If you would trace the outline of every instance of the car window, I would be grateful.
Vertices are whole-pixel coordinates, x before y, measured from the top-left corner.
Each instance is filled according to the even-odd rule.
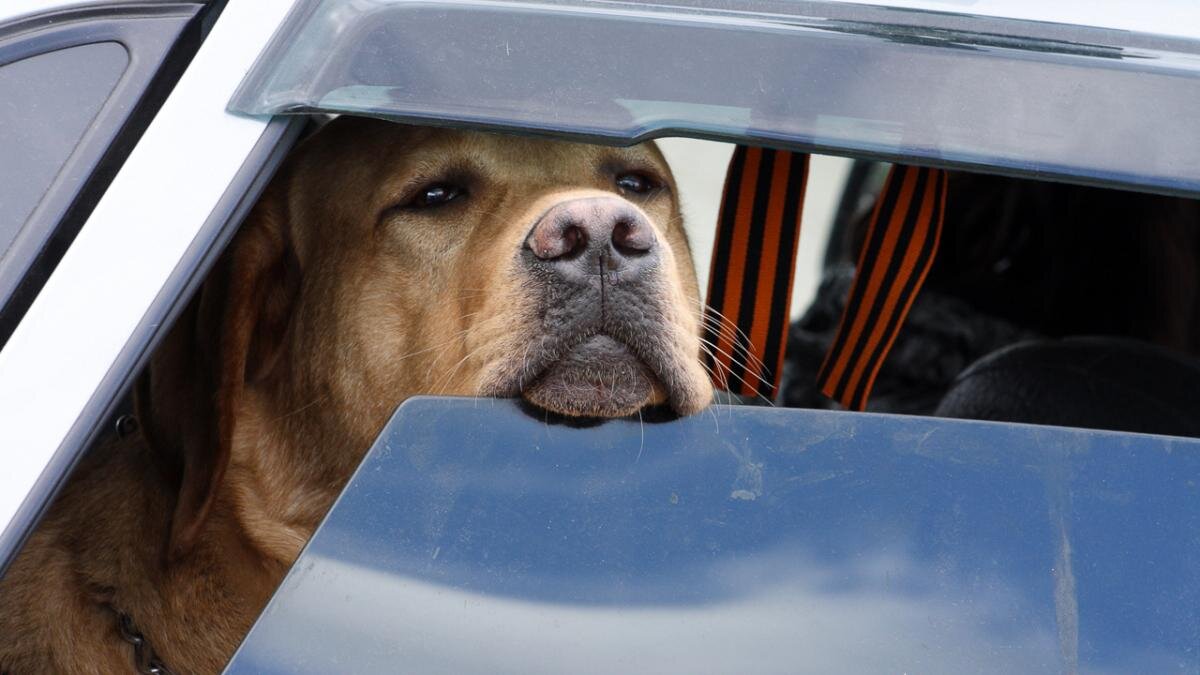
[[[0,67],[0,156],[10,158],[0,164],[0,261],[64,163],[75,149],[128,65],[129,53],[117,42],[103,42],[58,50],[26,58]]]
[[[198,44],[198,36],[190,31],[202,6],[197,3],[55,8],[0,24],[0,346],[4,345],[90,214]]]
[[[227,673],[386,671],[401,663],[414,672],[958,673],[1191,672],[1200,667],[1194,648],[1200,598],[1200,521],[1195,515],[1200,440],[909,417],[723,406],[669,425],[618,419],[582,430],[523,412],[510,402],[416,399],[400,408],[236,655]]]

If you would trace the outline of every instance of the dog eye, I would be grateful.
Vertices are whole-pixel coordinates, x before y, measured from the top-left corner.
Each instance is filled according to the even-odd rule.
[[[618,175],[616,179],[616,185],[621,189],[625,191],[637,194],[646,194],[660,186],[649,177],[644,174],[633,172]]]
[[[464,195],[466,191],[460,186],[444,183],[435,183],[422,188],[417,192],[408,205],[417,208],[429,208],[444,205]]]

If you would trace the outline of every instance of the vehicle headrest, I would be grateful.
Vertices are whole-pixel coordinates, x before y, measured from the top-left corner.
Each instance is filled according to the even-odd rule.
[[[1056,340],[1025,341],[993,352],[968,367],[957,378],[935,411],[936,416],[1065,426],[1194,437],[1200,437],[1200,360],[1165,348],[1132,339],[1109,337],[1081,337]]]

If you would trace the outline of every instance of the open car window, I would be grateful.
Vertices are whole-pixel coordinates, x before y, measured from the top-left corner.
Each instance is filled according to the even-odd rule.
[[[350,661],[364,670],[402,662],[428,672],[730,672],[916,671],[921,672],[1074,672],[1191,666],[1187,633],[1198,621],[1186,600],[1160,622],[1154,614],[1167,597],[1192,597],[1200,586],[1189,570],[1196,520],[1174,515],[1191,500],[1197,441],[1060,428],[725,406],[667,425],[618,420],[582,429],[551,423],[507,403],[419,400],[401,407],[236,656],[230,671],[328,669]],[[671,134],[867,159],[831,221],[850,231],[886,193],[886,165],[927,167],[1191,196],[1200,193],[1200,149],[1179,115],[1160,106],[1200,104],[1197,41],[1028,21],[900,11],[838,3],[419,2],[310,0],[293,14],[230,105],[247,114],[353,114],[416,124],[468,127],[622,144]],[[969,328],[997,341],[958,363],[935,363],[942,389],[978,357],[1042,335],[1019,330],[1000,336],[982,321]],[[1115,345],[1083,341],[1070,354],[1017,358],[1021,377],[1047,363],[1069,370]],[[860,244],[834,226],[826,261],[853,265]],[[796,364],[794,375],[812,380],[829,345],[821,343],[816,360]],[[952,333],[960,328],[936,307],[924,327]],[[838,327],[838,312],[820,317],[820,332]],[[911,400],[912,372],[895,378]],[[1171,404],[1148,395],[1148,408],[1167,410]],[[1020,402],[1026,392],[1006,390],[1001,398]],[[911,351],[943,355],[926,343]],[[1142,393],[1117,381],[1120,395]]]

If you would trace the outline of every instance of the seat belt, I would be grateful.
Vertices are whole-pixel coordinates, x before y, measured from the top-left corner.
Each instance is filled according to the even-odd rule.
[[[778,389],[786,346],[790,304],[809,159],[808,154],[737,145],[727,172],[712,255],[702,336],[705,362],[716,387],[745,396],[759,396],[773,403]]]
[[[703,329],[705,360],[716,387],[745,396],[758,396],[773,402],[778,390],[787,343],[788,319],[808,167],[808,154],[738,145],[730,161],[714,243]],[[874,381],[931,267],[940,238],[946,194],[946,171],[894,164],[876,203],[858,261],[856,274],[837,331],[816,378],[823,394],[854,410],[864,410]]]
[[[947,175],[944,170],[913,166],[893,165],[877,200],[858,260],[855,276],[838,328],[817,378],[822,393],[850,410],[864,410],[876,377],[933,263],[940,239],[944,215]]]

